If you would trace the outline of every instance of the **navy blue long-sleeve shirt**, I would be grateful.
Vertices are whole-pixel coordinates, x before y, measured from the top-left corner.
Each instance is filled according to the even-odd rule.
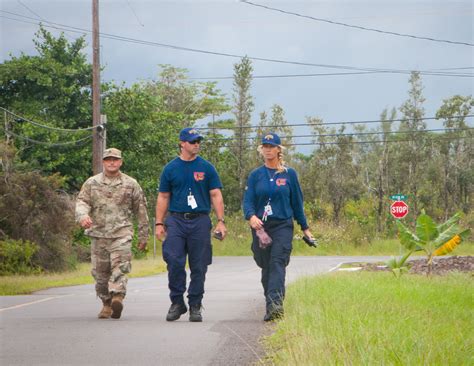
[[[284,171],[278,174],[276,169],[270,169],[264,166],[261,166],[251,172],[248,178],[243,203],[243,209],[246,220],[249,220],[251,216],[255,215],[261,219],[264,212],[264,208],[270,200],[270,204],[272,209],[273,214],[267,217],[270,219],[279,219],[283,220],[287,219],[294,218],[304,231],[308,226],[303,208],[303,196],[298,179],[296,171],[292,168],[288,168]]]

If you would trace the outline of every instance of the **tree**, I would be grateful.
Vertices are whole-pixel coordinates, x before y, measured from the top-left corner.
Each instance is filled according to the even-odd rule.
[[[104,99],[104,110],[108,117],[107,145],[121,148],[125,156],[123,170],[138,179],[146,194],[149,202],[155,202],[157,182],[164,165],[179,153],[178,144],[178,133],[184,126],[192,126],[197,118],[211,115],[216,116],[229,109],[224,97],[216,87],[214,83],[199,84],[186,81],[185,70],[171,67],[164,67],[160,81],[136,83],[129,87],[124,86],[111,88]]]
[[[237,179],[239,183],[239,200],[242,201],[243,193],[243,187],[245,179],[249,171],[249,163],[251,155],[250,149],[251,145],[249,140],[251,121],[251,114],[254,108],[253,98],[250,93],[252,78],[252,73],[253,69],[251,61],[248,57],[244,57],[241,62],[234,65],[234,88],[233,101],[234,103],[233,112],[235,116],[234,137],[234,141],[229,145],[229,149],[237,161]]]
[[[13,57],[0,65],[0,105],[24,118],[10,118],[11,131],[20,137],[14,137],[20,160],[28,161],[32,169],[38,169],[47,174],[58,173],[66,177],[66,182],[69,187],[78,188],[91,170],[90,165],[91,148],[89,143],[81,146],[71,145],[67,147],[55,146],[56,143],[69,142],[90,136],[91,132],[60,132],[51,128],[79,129],[91,126],[91,65],[87,63],[83,49],[86,41],[82,37],[70,42],[61,34],[57,39],[41,26],[34,41],[38,55],[32,56],[22,54],[18,57]],[[32,120],[51,127],[43,128],[34,125],[27,120]],[[26,139],[38,140],[45,144],[36,144]]]
[[[386,209],[388,202],[388,197],[391,187],[390,173],[393,173],[393,167],[391,166],[393,149],[393,135],[391,134],[393,121],[396,117],[396,110],[394,107],[390,112],[385,108],[380,115],[381,124],[379,129],[375,132],[381,132],[381,134],[374,135],[372,144],[370,144],[371,149],[365,153],[365,159],[362,163],[366,172],[367,180],[368,195],[375,194],[376,200],[376,227],[378,233],[383,233],[384,219],[386,216]],[[363,139],[369,139],[364,134]],[[383,142],[375,142],[381,140]]]
[[[182,121],[181,127],[191,126],[197,120],[204,117],[211,116],[214,118],[230,110],[225,96],[216,86],[216,82],[193,82],[188,80],[187,69],[174,67],[170,65],[160,65],[161,70],[159,74],[159,80],[143,84],[147,92],[161,100],[160,110],[173,113],[177,116],[181,116]]]
[[[61,177],[57,174],[45,177],[34,171],[29,171],[18,161],[15,148],[0,141],[1,166],[0,175],[0,235],[0,258],[7,260],[11,254],[1,249],[12,244],[16,249],[16,254],[25,253],[32,242],[34,250],[29,253],[33,255],[32,266],[48,270],[62,270],[69,267],[73,253],[72,242],[72,232],[74,224],[73,203],[69,196],[59,189],[63,184]],[[12,243],[9,239],[13,239],[17,244]],[[20,268],[11,268],[15,270]]]
[[[442,199],[444,208],[444,215],[445,219],[449,216],[452,211],[461,209],[466,213],[470,210],[472,199],[474,192],[473,186],[474,176],[474,165],[472,157],[474,156],[474,142],[472,130],[469,130],[465,120],[467,115],[469,115],[474,106],[474,99],[470,96],[465,97],[457,95],[444,100],[442,105],[437,112],[436,117],[444,120],[443,124],[445,128],[450,129],[438,139],[438,144],[442,158],[442,160],[439,164],[442,169],[440,176],[443,177]]]
[[[399,108],[402,115],[402,120],[399,130],[407,132],[403,134],[403,139],[408,141],[400,145],[400,152],[398,165],[400,174],[398,183],[400,189],[407,188],[413,204],[413,210],[416,216],[419,211],[419,191],[421,179],[421,164],[427,157],[427,148],[425,145],[425,135],[423,132],[426,128],[426,124],[423,119],[424,113],[423,104],[425,100],[422,94],[423,87],[419,72],[412,72],[409,82],[410,87],[408,100]],[[406,180],[408,184],[402,182]]]
[[[352,136],[343,136],[345,126],[341,126],[338,130],[325,128],[321,119],[313,118],[308,118],[308,122],[313,125],[313,130],[316,136],[314,142],[318,143],[319,147],[313,154],[311,160],[310,169],[312,173],[312,182],[313,186],[320,190],[321,198],[332,204],[333,214],[333,220],[335,224],[339,224],[343,207],[347,200],[353,198],[357,198],[361,186],[357,174],[357,166],[353,154]]]
[[[293,128],[289,126],[287,121],[285,117],[285,112],[283,108],[278,104],[274,104],[271,109],[271,118],[268,127],[269,130],[278,134],[282,137],[282,143],[287,149],[285,160],[288,162],[292,159],[292,155],[295,151],[295,147],[292,146],[293,140],[292,136],[293,134]]]
[[[104,100],[104,110],[108,117],[107,140],[107,146],[116,147],[122,150],[124,155],[123,171],[137,179],[143,188],[149,201],[155,199],[158,178],[163,166],[177,154],[178,138],[178,133],[182,126],[181,114],[162,111],[162,103],[161,98],[148,92],[148,85],[138,83],[128,87],[114,87]]]

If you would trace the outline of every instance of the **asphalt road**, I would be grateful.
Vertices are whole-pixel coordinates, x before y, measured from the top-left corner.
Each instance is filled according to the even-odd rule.
[[[270,326],[262,321],[264,313],[264,300],[260,280],[260,272],[251,257],[215,257],[208,271],[202,323],[192,323],[188,321],[188,314],[183,315],[179,321],[166,322],[165,317],[170,304],[168,295],[166,274],[142,278],[130,279],[122,318],[118,320],[98,320],[96,316],[102,304],[95,296],[93,285],[87,285],[57,288],[41,291],[25,296],[0,296],[0,365],[211,365],[248,365],[259,360],[263,353],[258,339]],[[300,276],[327,272],[344,262],[379,259],[375,257],[292,257],[288,269],[287,284]]]

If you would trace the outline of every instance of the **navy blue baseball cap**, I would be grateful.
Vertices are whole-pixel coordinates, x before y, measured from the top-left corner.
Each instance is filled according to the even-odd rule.
[[[191,142],[195,142],[193,141],[199,140],[199,141],[203,139],[203,135],[202,137],[197,129],[190,127],[181,129],[179,137],[180,141]]]
[[[262,145],[266,144],[267,145],[280,146],[281,144],[281,140],[279,136],[277,134],[273,133],[268,133],[262,137],[261,143]]]

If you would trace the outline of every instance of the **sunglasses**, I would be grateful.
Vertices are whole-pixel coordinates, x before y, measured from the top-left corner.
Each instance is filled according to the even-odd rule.
[[[197,140],[193,141],[188,141],[188,143],[193,145],[196,144],[200,144],[201,142],[201,140]]]

